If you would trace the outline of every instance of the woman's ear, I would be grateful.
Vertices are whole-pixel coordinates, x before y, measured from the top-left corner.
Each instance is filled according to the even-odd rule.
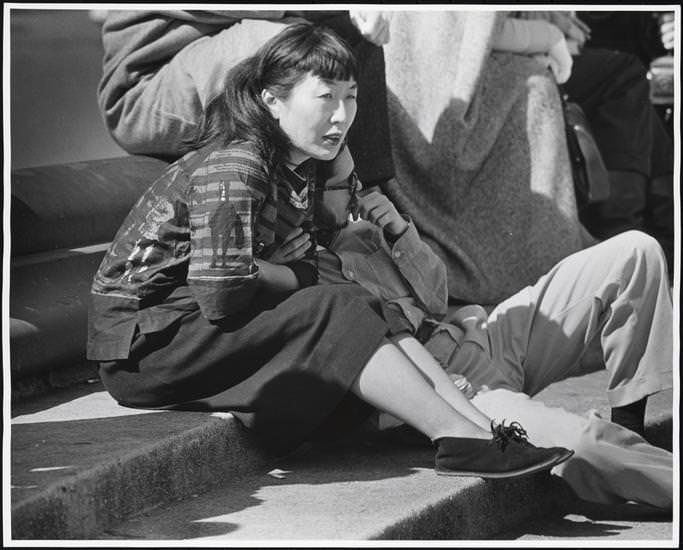
[[[279,108],[280,102],[277,97],[272,94],[269,90],[265,89],[261,93],[262,100],[271,113],[271,114],[277,121],[279,118]]]

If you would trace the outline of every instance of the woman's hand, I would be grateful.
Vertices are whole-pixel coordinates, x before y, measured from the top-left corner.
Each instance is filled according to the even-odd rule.
[[[378,46],[381,46],[389,42],[390,37],[390,16],[387,12],[377,11],[355,10],[350,10],[349,14],[351,21],[364,38]]]
[[[408,227],[408,222],[399,214],[394,205],[385,195],[377,191],[373,190],[358,198],[357,213],[364,219],[378,226],[388,233],[393,236],[400,236]]]
[[[305,233],[301,227],[296,227],[285,239],[285,240],[268,259],[268,262],[275,264],[285,264],[302,259],[312,243],[309,233]]]

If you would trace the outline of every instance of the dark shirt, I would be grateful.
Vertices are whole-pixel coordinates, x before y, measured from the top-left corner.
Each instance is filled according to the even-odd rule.
[[[161,330],[189,311],[200,309],[203,316],[210,320],[219,320],[247,309],[257,291],[258,270],[254,258],[268,259],[293,229],[313,220],[313,199],[318,169],[316,161],[308,161],[293,171],[286,169],[280,177],[269,177],[255,147],[248,143],[234,143],[224,147],[210,145],[186,155],[168,167],[136,203],[119,229],[94,278],[89,307],[88,358],[92,360],[126,359],[136,327],[144,334]],[[317,283],[317,264],[315,256],[287,264],[294,272],[301,287]]]

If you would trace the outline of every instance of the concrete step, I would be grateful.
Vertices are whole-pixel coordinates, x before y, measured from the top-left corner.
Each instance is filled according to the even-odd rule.
[[[85,344],[87,328],[87,306],[92,279],[104,253],[130,208],[149,185],[163,170],[168,163],[141,155],[125,157],[20,169],[11,172],[11,242],[9,316],[9,342],[12,391],[11,399],[13,403],[60,386],[60,379],[85,379],[80,375],[86,372]]]
[[[146,156],[126,156],[120,158],[96,160],[13,170],[11,174],[11,229],[12,235],[11,252],[12,258],[61,249],[69,249],[107,242],[112,239],[129,210],[148,186],[161,174],[167,163]]]
[[[13,406],[11,425],[11,481],[12,535],[13,539],[87,539],[120,522],[131,514],[204,491],[217,484],[258,469],[269,457],[253,446],[239,423],[229,414],[137,410],[118,406],[98,381],[86,386],[80,385]]]
[[[138,410],[121,407],[106,393],[99,380],[16,405],[12,412],[11,435],[12,539],[23,540],[186,538],[188,529],[199,537],[230,534],[238,538],[338,538],[362,540],[376,538],[484,538],[524,518],[554,508],[561,495],[547,473],[509,481],[486,482],[477,478],[442,478],[433,473],[433,452],[430,448],[401,445],[361,434],[341,443],[305,447],[284,459],[267,455],[251,443],[249,435],[230,414]],[[170,509],[169,516],[161,516],[148,525],[138,522],[155,510]],[[200,520],[217,515],[228,518],[215,524]]]
[[[11,427],[12,538],[17,540],[76,539],[109,540],[223,540],[229,543],[247,540],[313,540],[428,539],[481,540],[511,529],[520,522],[565,508],[574,498],[561,480],[544,473],[508,481],[485,481],[477,478],[437,477],[433,471],[433,450],[423,447],[400,445],[367,433],[333,444],[308,446],[283,459],[267,455],[254,445],[249,435],[230,414],[137,410],[118,406],[97,380],[12,406]],[[551,386],[538,397],[576,411],[605,407],[600,395],[605,373],[597,373]],[[671,392],[664,392],[650,402],[648,426],[656,428],[671,449]]]
[[[592,542],[603,547],[636,546],[647,547],[680,548],[680,519],[658,509],[634,505],[629,503],[614,505],[596,504],[578,500],[573,506],[545,516],[518,523],[511,530],[502,532],[495,536],[494,540],[516,541],[509,546],[529,547],[533,546],[550,547],[569,542],[573,546],[578,548],[578,540],[590,548]]]
[[[521,522],[556,509],[570,496],[557,479],[546,473],[509,480],[485,480],[478,478],[436,476],[433,470],[433,450],[423,447],[398,446],[389,442],[356,440],[315,447],[276,462],[267,468],[239,480],[221,485],[205,494],[138,515],[103,534],[99,539],[150,540],[172,540],[189,542],[193,544],[218,543],[234,545],[250,541],[286,541],[288,545],[301,541],[320,540],[349,541],[388,540],[477,540],[486,539]]]
[[[623,511],[630,506],[601,506],[578,500],[560,478],[544,474],[506,481],[489,481],[473,478],[447,478],[436,476],[433,471],[433,453],[429,448],[398,446],[371,433],[344,442],[311,448],[271,464],[267,468],[184,501],[170,504],[137,515],[97,537],[106,540],[172,540],[203,544],[237,545],[249,541],[279,541],[294,545],[297,541],[436,540],[514,539],[520,527],[554,520],[573,511]],[[605,371],[597,373],[552,385],[536,397],[553,406],[562,406],[576,413],[594,409],[606,417],[610,412],[603,390],[607,379]],[[666,391],[652,397],[648,406],[647,439],[672,449],[672,392]],[[630,510],[631,518],[671,524],[671,517],[659,511],[650,519],[654,509],[634,505]],[[663,538],[663,529],[645,529],[643,537]]]

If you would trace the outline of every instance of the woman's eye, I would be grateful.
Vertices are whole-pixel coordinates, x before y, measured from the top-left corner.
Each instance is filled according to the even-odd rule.
[[[331,99],[333,98],[333,94],[330,92],[321,93],[319,97],[327,99]]]

